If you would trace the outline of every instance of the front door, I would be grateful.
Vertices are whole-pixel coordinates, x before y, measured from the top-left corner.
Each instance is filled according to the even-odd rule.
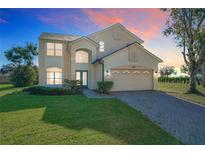
[[[76,80],[80,80],[83,87],[87,88],[88,86],[88,71],[83,70],[79,70],[77,71],[76,72]]]

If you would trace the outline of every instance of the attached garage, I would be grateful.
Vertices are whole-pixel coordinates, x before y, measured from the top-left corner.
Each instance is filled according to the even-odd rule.
[[[142,90],[152,90],[153,88],[153,71],[151,70],[133,69],[135,70],[123,69],[112,69],[110,78],[114,83],[112,90],[113,91],[125,91]]]
[[[103,55],[96,60],[91,63],[96,64],[100,64],[100,67],[96,67],[96,81],[99,81],[110,80],[114,82],[113,86],[110,91],[125,91],[148,90],[156,90],[157,88],[158,68],[158,64],[164,61],[162,61],[162,60],[151,53],[147,50],[141,45],[138,43],[134,42],[126,45],[121,48],[117,49],[119,50],[110,51],[106,54]]]

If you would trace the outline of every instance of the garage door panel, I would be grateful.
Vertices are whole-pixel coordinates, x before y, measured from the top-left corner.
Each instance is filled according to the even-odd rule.
[[[130,71],[122,70],[113,70],[111,75],[111,79],[114,83],[112,90],[113,91],[118,91],[135,90],[151,90],[152,88],[152,71],[148,70],[134,70]],[[114,73],[114,72],[118,72],[119,73]]]

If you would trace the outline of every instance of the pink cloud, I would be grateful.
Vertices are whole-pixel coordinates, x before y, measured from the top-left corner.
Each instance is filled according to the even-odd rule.
[[[159,9],[82,9],[83,12],[87,15],[90,20],[101,28],[105,28],[105,27],[118,22],[123,24],[126,28],[140,37],[144,40],[147,41],[155,37],[157,37],[161,35],[161,31],[165,23],[167,15],[169,15],[167,13],[162,11]]]
[[[102,28],[107,26],[118,22],[123,23],[124,21],[124,19],[122,17],[118,16],[109,16],[105,15],[108,14],[103,11],[105,10],[101,11],[96,11],[92,9],[83,9],[83,11],[89,18],[89,19]]]
[[[75,27],[83,32],[88,34],[116,23],[121,23],[129,30],[134,33],[141,38],[146,42],[154,38],[161,36],[161,32],[166,20],[168,13],[164,12],[159,9],[81,9],[80,11],[77,9],[58,9],[51,12],[42,12],[38,13],[38,19],[42,22],[62,29],[66,32],[71,31],[72,34],[72,29],[70,29],[70,26]]]
[[[0,19],[0,24],[8,24],[9,22],[1,18]]]

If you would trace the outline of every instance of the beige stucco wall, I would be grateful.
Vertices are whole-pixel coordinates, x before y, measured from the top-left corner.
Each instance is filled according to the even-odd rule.
[[[103,32],[97,33],[95,35],[91,35],[90,38],[96,42],[99,43],[101,41],[103,41],[104,42],[105,52],[101,52],[97,51],[97,55],[98,57],[107,53],[120,48],[128,44],[132,43],[136,41],[136,39],[134,38],[129,34],[120,28],[121,27],[116,26],[108,30]],[[115,29],[120,31],[120,37],[121,35],[120,39],[115,40],[113,36],[114,34]]]
[[[137,51],[137,57],[138,57],[136,62],[129,62],[128,59],[128,52],[129,48],[126,48],[111,55],[105,58],[104,59],[105,65],[105,69],[109,69],[121,66],[129,65],[132,66],[137,66],[149,69],[158,70],[158,61],[154,58],[152,57],[144,51],[143,52],[143,48],[138,47],[137,45],[133,45],[133,46]]]
[[[69,43],[65,41],[51,40],[40,40],[39,43],[39,85],[46,85],[46,69],[49,67],[58,67],[62,68],[63,74],[63,78],[75,79],[75,74],[76,70],[88,70],[88,88],[93,89],[97,89],[97,81],[102,81],[102,65],[98,63],[92,65],[92,61],[96,60],[96,58],[106,54],[122,47],[128,44],[132,43],[136,41],[136,39],[121,28],[116,26],[106,31],[98,33],[88,36],[97,43],[103,41],[105,45],[105,52],[100,53],[96,44],[91,41],[84,39],[82,39],[73,43]],[[135,66],[136,68],[153,70],[153,72],[158,71],[158,61],[147,53],[144,48],[140,45],[135,44],[127,48],[126,48],[111,55],[105,58],[104,59],[104,63],[105,71],[113,68],[122,67],[128,67]],[[48,42],[63,43],[63,57],[46,56],[46,43]],[[89,64],[79,64],[75,63],[75,52],[80,49],[85,49],[89,54]],[[137,50],[137,62],[130,62],[128,58],[128,50]],[[120,33],[120,39],[114,39],[113,35],[116,28]],[[154,77],[153,84],[155,90],[157,86],[157,77],[153,74],[153,79]]]
[[[93,62],[96,58],[96,53],[97,47],[89,41],[85,39],[83,39],[79,41],[72,44],[71,45],[71,78],[72,79],[74,80],[75,78],[75,74],[76,70],[87,70],[88,72],[88,88],[93,89],[97,88],[96,87],[96,75],[95,70],[96,72],[95,65],[92,65],[92,60]],[[77,64],[75,61],[75,54],[77,50],[78,50],[81,49],[87,51],[89,54],[89,64]]]
[[[133,66],[135,66],[134,70],[135,69],[143,69],[152,70],[153,72],[152,77],[153,75],[153,89],[156,89],[157,87],[157,77],[154,72],[158,70],[158,62],[155,58],[151,57],[148,53],[145,52],[143,48],[142,48],[137,45],[132,45],[132,50],[134,47],[136,51],[137,49],[137,57],[138,57],[136,62],[130,62],[128,56],[128,52],[129,48],[126,48],[111,55],[105,58],[104,59],[104,63],[105,71],[108,70],[115,68],[125,68],[132,69]],[[145,82],[147,81],[143,81],[141,82]],[[126,82],[126,80],[123,81]],[[128,78],[127,80],[129,80]]]
[[[67,46],[66,48],[67,43],[63,41],[43,40],[39,40],[39,85],[46,85],[46,77],[47,77],[46,73],[46,69],[50,67],[58,67],[62,68],[62,78],[69,78],[69,63],[68,52],[66,52]],[[46,48],[47,50],[46,44],[47,42],[60,43],[64,44],[63,45],[63,55],[61,56],[47,56],[46,53]],[[64,67],[65,65],[66,63],[66,67]]]
[[[62,68],[62,73],[63,79],[75,79],[75,71],[78,70],[87,70],[88,72],[88,85],[90,89],[95,89],[96,87],[96,75],[95,71],[96,71],[95,67],[97,66],[91,64],[96,58],[96,53],[97,47],[93,44],[88,41],[84,39],[80,41],[72,44],[71,45],[70,47],[67,47],[68,42],[63,41],[51,40],[39,40],[39,85],[46,85],[46,69],[50,67],[58,67]],[[59,57],[55,56],[47,56],[46,53],[46,43],[48,42],[61,43],[63,44],[63,55]],[[75,53],[77,49],[82,49],[88,51],[89,55],[89,64],[79,64],[75,63]]]

